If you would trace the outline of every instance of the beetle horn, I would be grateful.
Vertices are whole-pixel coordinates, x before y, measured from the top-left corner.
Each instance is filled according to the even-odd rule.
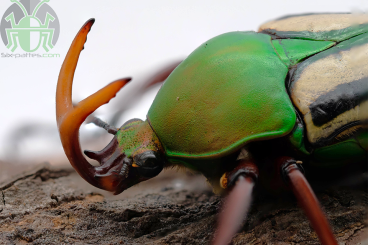
[[[56,95],[56,115],[59,132],[62,144],[65,152],[71,164],[81,177],[94,186],[99,188],[108,189],[96,176],[96,168],[89,163],[84,157],[81,151],[79,140],[79,129],[84,120],[100,106],[109,102],[123,86],[131,80],[130,78],[121,79],[111,83],[97,92],[91,95],[74,106],[72,103],[72,86],[74,74],[81,51],[83,50],[87,35],[91,28],[94,22],[94,19],[90,19],[82,27],[73,41],[61,68],[58,80]]]
[[[84,153],[86,156],[97,161],[102,165],[104,164],[107,158],[113,154],[115,150],[118,145],[118,140],[117,142],[116,137],[113,138],[113,139],[103,150],[99,151],[95,151],[85,150]]]

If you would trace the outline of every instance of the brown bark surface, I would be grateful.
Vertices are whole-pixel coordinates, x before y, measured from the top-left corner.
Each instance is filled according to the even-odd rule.
[[[105,192],[94,189],[87,184],[71,169],[52,169],[45,164],[29,172],[8,180],[0,185],[0,244],[210,244],[216,224],[216,216],[221,206],[221,198],[213,194],[201,175],[179,174],[170,170],[157,178],[133,188],[119,196],[112,196]],[[319,244],[315,233],[311,228],[308,221],[291,194],[278,198],[256,198],[252,205],[250,213],[242,229],[232,240],[232,244]],[[340,244],[368,244],[367,216],[368,198],[367,188],[329,188],[316,193],[331,224],[335,235]]]

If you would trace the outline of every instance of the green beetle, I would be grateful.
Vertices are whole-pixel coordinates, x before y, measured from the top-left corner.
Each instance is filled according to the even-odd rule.
[[[222,192],[234,185],[239,176],[249,176],[256,178],[266,150],[284,171],[291,163],[301,163],[293,158],[316,165],[335,166],[367,160],[368,140],[368,16],[364,14],[311,14],[309,15],[289,16],[263,24],[258,32],[230,32],[215,37],[202,44],[185,59],[168,77],[159,91],[144,121],[137,119],[130,120],[118,129],[103,124],[115,136],[109,145],[100,152],[84,151],[87,156],[100,162],[101,166],[93,167],[85,160],[79,146],[78,131],[85,118],[101,105],[108,102],[130,79],[118,80],[73,107],[71,100],[72,81],[77,61],[93,21],[88,21],[75,38],[61,69],[57,91],[57,117],[60,135],[67,156],[74,167],[83,178],[95,186],[118,194],[131,186],[155,176],[166,166],[180,165],[203,173],[216,192]]]

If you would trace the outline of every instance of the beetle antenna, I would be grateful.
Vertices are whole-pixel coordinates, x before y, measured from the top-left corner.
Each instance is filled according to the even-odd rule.
[[[23,5],[24,4],[22,4],[17,0],[12,0],[10,1],[15,3],[18,4],[18,5],[22,10],[26,17],[27,15],[28,17],[28,14],[26,10]]]
[[[92,123],[99,127],[103,128],[104,129],[109,133],[115,135],[118,131],[118,129],[113,126],[110,125],[99,118],[98,118],[94,116],[93,116],[89,122],[90,123]]]
[[[34,18],[37,12],[41,6],[42,5],[46,2],[49,2],[51,0],[44,0],[40,2],[39,2],[35,9],[34,10],[32,15]]]

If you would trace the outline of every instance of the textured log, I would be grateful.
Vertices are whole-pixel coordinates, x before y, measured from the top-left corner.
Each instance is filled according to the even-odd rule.
[[[34,244],[180,244],[207,244],[211,241],[216,222],[216,216],[221,205],[221,199],[213,194],[206,185],[202,176],[196,175],[177,174],[170,172],[139,186],[119,196],[112,196],[105,192],[99,191],[88,185],[71,169],[54,170],[44,166],[29,173],[23,174],[0,185],[0,244],[24,244],[28,242]],[[316,234],[291,194],[287,194],[279,198],[256,196],[247,219],[242,229],[232,240],[232,244],[319,244]],[[367,189],[330,188],[316,193],[331,223],[333,231],[340,244],[366,244],[368,238],[367,219],[368,196]]]

